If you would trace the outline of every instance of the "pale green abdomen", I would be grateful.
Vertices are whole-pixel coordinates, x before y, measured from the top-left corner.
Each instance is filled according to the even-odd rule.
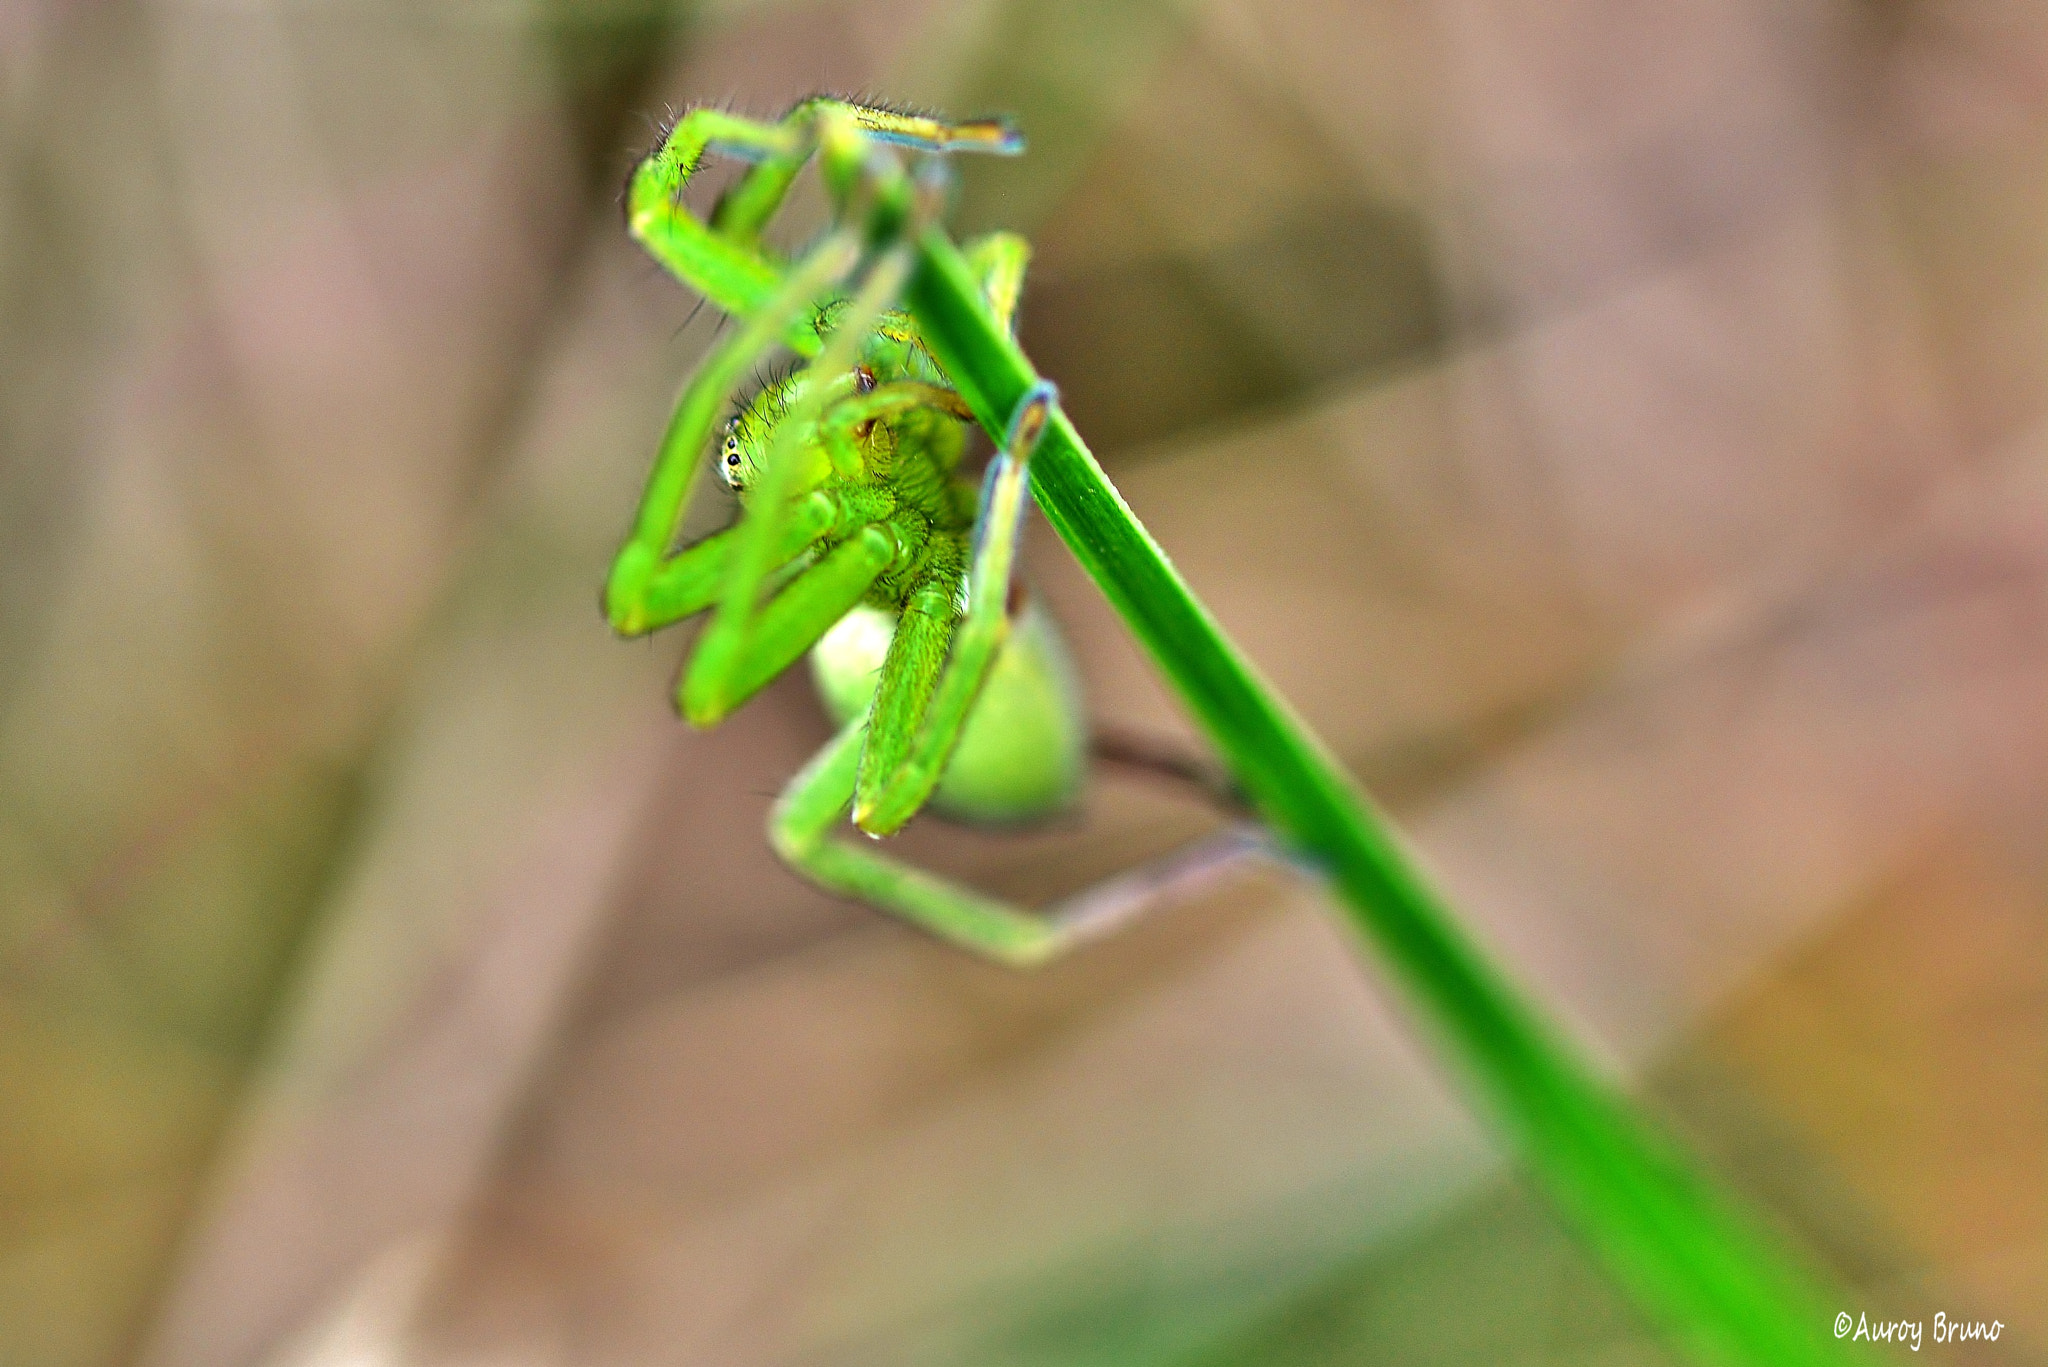
[[[934,795],[933,804],[943,812],[969,821],[998,824],[1032,821],[1055,814],[1076,800],[1085,774],[1087,738],[1083,705],[1070,659],[1052,621],[1033,600],[1014,621],[1007,643],[996,659]],[[872,697],[895,625],[894,615],[866,605],[851,612],[823,636],[811,653],[812,673],[829,715],[841,726],[865,711]]]

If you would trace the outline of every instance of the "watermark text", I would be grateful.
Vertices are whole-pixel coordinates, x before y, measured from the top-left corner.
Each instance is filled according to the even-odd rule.
[[[1835,1338],[1895,1344],[1920,1352],[1924,1341],[1941,1344],[1980,1340],[1996,1341],[2005,1327],[2000,1320],[1983,1321],[1952,1318],[1944,1312],[1937,1312],[1931,1321],[1872,1319],[1864,1311],[1852,1315],[1845,1309],[1836,1315],[1833,1326]]]

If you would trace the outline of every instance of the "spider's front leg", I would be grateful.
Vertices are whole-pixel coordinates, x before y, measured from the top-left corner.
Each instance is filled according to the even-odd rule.
[[[684,113],[657,149],[637,166],[627,190],[628,232],[663,266],[727,314],[750,318],[770,307],[782,282],[782,271],[759,251],[758,235],[812,151],[811,119],[792,116],[772,125],[699,106]],[[709,225],[691,214],[681,201],[684,188],[710,149],[755,163],[725,198],[744,207],[720,223],[717,213]],[[784,338],[793,346],[812,353],[817,349],[816,335],[803,325],[789,330]]]
[[[1000,647],[1009,634],[1008,596],[1027,498],[1029,461],[1058,399],[1051,383],[1040,381],[1013,412],[1003,445],[985,475],[968,576],[966,614],[956,627],[951,613],[903,613],[870,713],[869,732],[854,793],[853,822],[872,835],[888,835],[900,829],[930,798]],[[943,672],[898,664],[919,658],[944,661]]]
[[[782,860],[821,887],[896,915],[960,949],[1014,968],[1036,968],[1126,925],[1151,910],[1210,887],[1218,877],[1256,861],[1283,859],[1259,826],[1237,825],[1107,880],[1039,912],[976,891],[836,836],[853,790],[865,738],[866,724],[858,719],[843,729],[792,781],[775,804],[769,823],[770,840]]]
[[[727,534],[715,587],[716,609],[679,681],[678,703],[686,719],[699,726],[713,725],[790,666],[865,596],[877,578],[903,558],[906,548],[895,530],[884,522],[861,520],[855,495],[795,491],[806,440],[827,401],[850,385],[854,343],[893,300],[910,268],[910,249],[899,244],[879,257],[818,362],[806,374],[811,377],[776,428],[742,522]],[[851,514],[856,520],[821,559],[802,568],[781,591],[763,599],[762,590],[772,572],[789,561],[787,553],[823,516],[842,523]]]
[[[707,358],[681,396],[651,470],[631,534],[615,560],[605,590],[605,612],[614,629],[624,636],[644,634],[713,606],[729,577],[739,541],[736,527],[671,556],[669,552],[689,512],[704,445],[729,394],[776,343],[794,318],[808,317],[817,297],[844,277],[859,257],[859,236],[850,228],[829,235],[789,276],[765,306],[746,316],[743,325]],[[793,510],[769,552],[783,563],[824,534],[836,518],[836,508],[822,495]]]
[[[974,151],[1012,156],[1024,149],[1015,127],[1000,118],[953,123],[816,96],[795,104],[781,120],[769,124],[705,106],[687,111],[653,152],[636,169],[627,190],[628,232],[664,267],[729,315],[751,317],[770,305],[782,280],[781,267],[759,238],[818,144],[820,127],[835,120],[858,129],[864,137],[931,152]],[[745,173],[722,195],[707,223],[690,213],[682,201],[683,190],[709,152],[751,163]],[[782,339],[801,355],[816,355],[821,342],[805,317],[787,327]]]

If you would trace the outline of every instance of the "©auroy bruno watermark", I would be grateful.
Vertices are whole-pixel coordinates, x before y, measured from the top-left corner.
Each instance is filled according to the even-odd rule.
[[[1977,1340],[1996,1341],[2005,1327],[2000,1320],[1985,1321],[1950,1319],[1945,1312],[1936,1312],[1931,1324],[1918,1320],[1872,1320],[1862,1311],[1853,1316],[1845,1310],[1838,1313],[1834,1320],[1834,1334],[1837,1339],[1845,1339],[1895,1343],[1919,1352],[1925,1339],[1937,1344]]]

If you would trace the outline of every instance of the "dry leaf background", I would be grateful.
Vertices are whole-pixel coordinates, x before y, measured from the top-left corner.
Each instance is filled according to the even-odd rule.
[[[612,641],[594,599],[672,395],[719,325],[625,240],[616,187],[670,109],[707,100],[766,114],[817,88],[1020,116],[1031,155],[963,166],[962,228],[1021,227],[1038,245],[1024,338],[1136,509],[1227,627],[1399,818],[1479,935],[1728,1179],[1854,1288],[1848,1310],[2004,1320],[2003,1339],[1947,1360],[2035,1363],[2048,1346],[2048,184],[2048,17],[2018,0],[1756,0],[770,4],[539,0],[12,0],[0,27],[0,1363],[364,1367],[370,1364],[1617,1363],[1668,1359],[1489,1141],[1313,884],[1249,877],[1036,977],[987,969],[789,878],[759,837],[768,798],[827,733],[794,676],[714,733],[688,733],[664,702],[680,640]],[[905,849],[990,886],[1039,897],[1174,843],[1209,818],[1141,785],[1103,780],[1077,821],[1017,840],[921,824]],[[1098,597],[1041,524],[1029,570],[1071,627],[1099,717],[1174,734],[1187,727]]]

